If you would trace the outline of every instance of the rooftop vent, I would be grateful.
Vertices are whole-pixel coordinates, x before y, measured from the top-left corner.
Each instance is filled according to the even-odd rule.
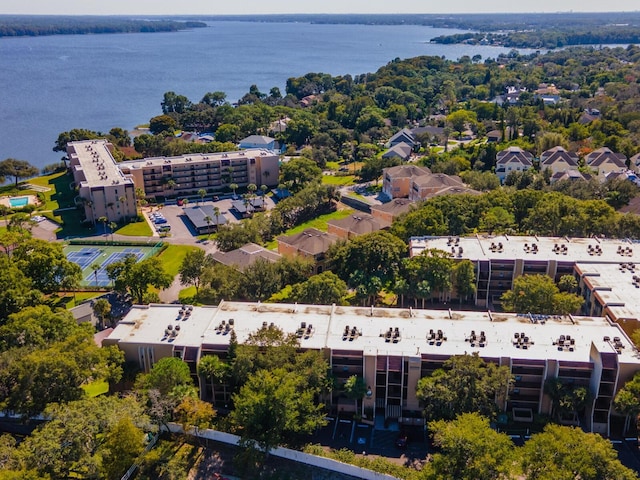
[[[560,335],[558,339],[553,342],[553,345],[557,346],[558,351],[566,351],[573,352],[575,348],[575,338],[572,338],[571,335]]]
[[[429,345],[433,345],[440,346],[443,342],[447,340],[447,338],[444,334],[444,332],[440,329],[439,328],[436,332],[432,329],[430,329],[429,333],[427,336],[427,340],[429,344]]]

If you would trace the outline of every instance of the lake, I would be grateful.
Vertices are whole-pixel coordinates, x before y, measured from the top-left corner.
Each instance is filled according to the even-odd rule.
[[[116,126],[130,129],[161,113],[160,103],[165,91],[174,91],[197,103],[207,91],[225,91],[229,101],[234,102],[245,94],[253,83],[266,93],[276,85],[283,93],[287,78],[311,72],[321,72],[337,75],[373,72],[395,58],[407,58],[422,55],[436,55],[455,60],[464,55],[494,57],[508,49],[488,46],[440,45],[428,43],[431,38],[457,31],[418,26],[322,25],[301,23],[223,22],[209,22],[210,27],[174,33],[118,34],[0,38],[0,84],[2,88],[0,102],[0,159],[11,157],[27,160],[39,167],[61,160],[61,153],[51,152],[58,133],[75,128],[85,128],[104,132]]]

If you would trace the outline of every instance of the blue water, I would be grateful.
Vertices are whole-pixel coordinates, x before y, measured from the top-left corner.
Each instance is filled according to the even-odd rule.
[[[29,202],[29,201],[28,197],[15,197],[9,199],[10,206],[13,208],[17,208],[26,206]]]
[[[417,26],[318,25],[299,23],[212,22],[209,28],[173,33],[94,35],[9,38],[0,38],[0,159],[11,157],[27,160],[40,167],[60,160],[61,154],[51,151],[59,132],[77,128],[106,131],[115,126],[130,129],[161,113],[160,104],[164,92],[172,90],[197,102],[208,91],[225,91],[229,101],[234,102],[247,92],[251,84],[255,84],[264,92],[277,85],[283,93],[287,78],[311,72],[323,72],[336,75],[372,72],[395,58],[406,58],[421,55],[442,55],[451,59],[479,54],[484,58],[495,57],[506,50],[499,47],[428,44],[432,37],[457,31]]]

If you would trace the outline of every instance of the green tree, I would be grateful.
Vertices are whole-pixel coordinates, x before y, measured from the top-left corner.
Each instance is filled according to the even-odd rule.
[[[447,115],[447,121],[460,136],[464,131],[467,127],[467,125],[472,126],[476,123],[477,120],[476,113],[471,111],[465,110],[458,110]]]
[[[508,311],[512,311],[524,313],[555,314],[569,314],[574,313],[579,309],[583,302],[583,298],[577,295],[565,292],[560,292],[558,288],[551,278],[545,275],[524,275],[516,278],[513,283],[513,289],[506,292],[502,295],[503,307]]]
[[[94,313],[98,318],[100,322],[101,327],[104,328],[105,326],[105,321],[110,318],[111,310],[111,305],[109,301],[105,298],[100,298],[93,303],[92,308]]]
[[[19,312],[23,307],[39,305],[43,302],[43,297],[41,292],[33,287],[33,283],[29,277],[6,255],[0,255],[0,323],[4,322],[9,314]]]
[[[308,304],[314,304],[329,305],[334,304],[341,305],[348,292],[346,283],[333,273],[328,270],[317,275],[312,276],[306,281],[293,285],[290,296],[291,301]]]
[[[168,115],[160,115],[150,119],[149,128],[150,132],[155,135],[163,134],[173,136],[175,130],[177,129],[178,125],[175,119]]]
[[[144,447],[143,444],[144,433],[142,429],[135,425],[133,420],[128,416],[124,416],[114,425],[109,429],[104,438],[104,443],[100,445],[102,477],[106,479],[113,480],[120,479],[127,470],[135,461],[142,452]]]
[[[198,294],[202,282],[202,278],[205,271],[212,263],[211,257],[208,257],[202,249],[198,249],[187,252],[179,268],[180,281],[182,285],[194,285],[196,289],[196,294]]]
[[[254,450],[259,448],[268,455],[269,451],[279,445],[286,444],[290,445],[295,444],[297,439],[312,432],[325,423],[322,404],[315,404],[314,398],[319,389],[309,386],[307,378],[299,373],[280,368],[272,370],[260,370],[249,376],[247,383],[233,397],[234,409],[230,416],[232,423],[240,429],[240,446]]]
[[[39,169],[28,162],[23,160],[17,160],[12,158],[8,158],[0,162],[0,177],[13,177],[15,181],[15,186],[17,187],[20,180],[32,177],[38,175]]]
[[[515,457],[514,446],[510,438],[506,434],[497,432],[490,427],[489,420],[476,413],[463,413],[451,421],[440,420],[429,422],[429,428],[435,445],[443,451],[434,454],[431,462],[427,463],[424,476],[426,480],[447,478],[463,480],[494,480],[510,478],[513,471],[513,464]]]
[[[584,409],[590,398],[590,394],[588,388],[583,386],[579,386],[562,380],[558,378],[550,378],[545,381],[544,392],[552,399],[552,416],[559,419],[568,414],[580,413]]]
[[[58,292],[62,289],[70,290],[77,287],[82,277],[82,271],[78,265],[67,260],[61,244],[48,242],[40,239],[32,238],[24,242],[14,250],[13,258],[15,263],[32,281],[33,287],[44,293]]]
[[[529,480],[573,480],[577,479],[592,480],[630,480],[638,478],[635,473],[622,465],[618,459],[618,455],[610,441],[596,434],[586,433],[578,428],[548,424],[542,433],[535,434],[521,447],[520,456],[520,466],[525,477]]]
[[[353,286],[354,277],[352,277],[355,272],[361,272],[363,281],[374,276],[380,279],[383,285],[394,280],[402,258],[406,255],[407,248],[404,242],[397,237],[387,232],[381,231],[359,236],[347,243],[334,244],[328,253],[334,271],[344,280]]]
[[[183,386],[192,386],[193,382],[191,376],[189,366],[183,361],[176,357],[166,357],[161,359],[153,365],[148,374],[143,374],[136,382],[138,386],[144,389],[156,390],[162,395],[166,396]]]
[[[223,393],[226,398],[226,384],[229,378],[230,369],[230,365],[224,362],[216,355],[207,355],[202,357],[197,366],[197,370],[198,374],[206,384],[210,385],[212,390],[212,395],[214,403],[216,398],[215,391],[216,386],[222,386],[224,390]]]
[[[65,310],[53,311],[46,304],[37,306],[25,307],[9,316],[5,324],[0,327],[0,351],[4,351],[10,348],[28,347],[33,348],[43,348],[55,342],[63,341],[76,332],[82,330],[77,324],[70,312]]]
[[[158,259],[150,258],[137,262],[137,258],[133,255],[127,255],[124,260],[112,263],[107,266],[107,272],[109,276],[115,283],[116,290],[121,291],[129,291],[137,303],[142,303],[150,285],[158,289],[170,287],[173,277],[165,272],[162,264]]]
[[[108,226],[109,226],[111,237],[112,243],[114,239],[114,237],[113,239],[116,228],[117,230],[118,224],[115,222],[110,222]]]
[[[617,411],[626,415],[625,432],[626,433],[632,420],[636,426],[637,425],[640,412],[640,373],[636,373],[633,378],[626,382],[616,395],[614,401],[614,406]]]
[[[477,288],[476,285],[475,268],[472,262],[468,259],[464,259],[455,264],[453,271],[453,276],[454,278],[453,283],[460,302],[475,294]]]
[[[289,189],[293,194],[300,191],[303,187],[312,182],[320,182],[322,175],[322,171],[313,160],[310,160],[303,157],[296,157],[285,163],[283,163],[280,169],[280,182],[286,184],[287,182],[291,182]]]
[[[89,130],[83,129],[72,129],[72,130],[65,132],[60,133],[57,139],[53,148],[53,152],[66,152],[67,147],[67,143],[85,140],[91,140],[101,138],[101,133]]]
[[[511,380],[511,375],[508,367],[485,362],[476,352],[471,355],[465,355],[453,356],[445,362],[442,369],[435,370],[430,376],[421,378],[418,382],[416,392],[425,409],[424,413],[427,420],[452,420],[459,414],[476,412],[490,418],[494,417],[499,408],[496,402],[502,404],[506,401],[507,393]]]
[[[207,192],[206,191],[205,189],[199,189],[198,192],[197,192],[200,197],[200,201],[203,202]]]
[[[201,400],[193,396],[185,396],[175,409],[174,414],[176,421],[180,423],[186,435],[193,427],[196,437],[200,429],[211,428],[216,413],[211,404]]]
[[[52,478],[80,477],[85,478],[120,478],[133,459],[143,446],[143,429],[148,430],[150,426],[149,419],[143,412],[142,406],[131,396],[120,398],[116,396],[99,396],[68,403],[52,405],[44,412],[49,420],[41,425],[21,443],[16,453],[28,468],[36,470],[43,477],[50,474]],[[111,462],[121,462],[124,467],[120,472],[113,472]]]
[[[354,400],[356,412],[361,411],[358,407],[358,402],[362,400],[365,395],[367,391],[367,386],[364,380],[361,376],[355,375],[351,375],[345,382],[343,386],[343,391],[347,398]]]

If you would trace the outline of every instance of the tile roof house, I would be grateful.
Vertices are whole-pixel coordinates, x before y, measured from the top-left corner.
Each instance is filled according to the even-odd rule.
[[[273,150],[275,147],[275,139],[270,137],[259,135],[251,135],[239,141],[239,148],[244,149],[249,149],[256,148],[269,150]]]
[[[585,162],[587,166],[597,172],[597,175],[600,180],[604,180],[609,173],[624,170],[626,169],[626,163],[627,157],[623,154],[614,152],[607,147],[601,147],[585,156]]]
[[[382,158],[398,158],[406,162],[410,157],[413,150],[411,146],[403,142],[396,144],[389,148],[382,156]]]
[[[502,183],[511,171],[525,171],[533,167],[533,155],[519,147],[512,146],[498,153],[496,157],[496,174]]]
[[[390,222],[384,221],[369,214],[358,212],[342,219],[328,221],[328,232],[337,236],[342,239],[348,239],[390,227]]]
[[[543,171],[549,168],[554,175],[559,172],[563,172],[567,170],[578,170],[578,155],[573,152],[569,152],[561,146],[557,146],[543,152],[540,156],[540,170]]]
[[[371,206],[371,213],[373,217],[384,222],[390,223],[401,215],[411,210],[411,208],[417,203],[406,198],[396,198],[388,202],[383,204]]]
[[[422,167],[415,165],[402,165],[383,169],[383,182],[382,193],[386,195],[389,199],[398,198],[405,198],[409,196],[410,192],[412,179],[419,176],[432,173],[427,167]]]
[[[253,243],[249,243],[237,249],[227,252],[223,252],[219,251],[212,254],[212,258],[218,262],[242,272],[258,260],[261,259],[274,263],[280,259],[281,255],[275,252],[268,250],[261,246]]]
[[[314,228],[308,228],[301,232],[293,235],[285,235],[277,237],[278,247],[279,254],[285,256],[299,256],[311,261],[314,263],[314,274],[320,273],[326,269],[325,255],[330,246],[339,240],[336,235],[318,230]]]

